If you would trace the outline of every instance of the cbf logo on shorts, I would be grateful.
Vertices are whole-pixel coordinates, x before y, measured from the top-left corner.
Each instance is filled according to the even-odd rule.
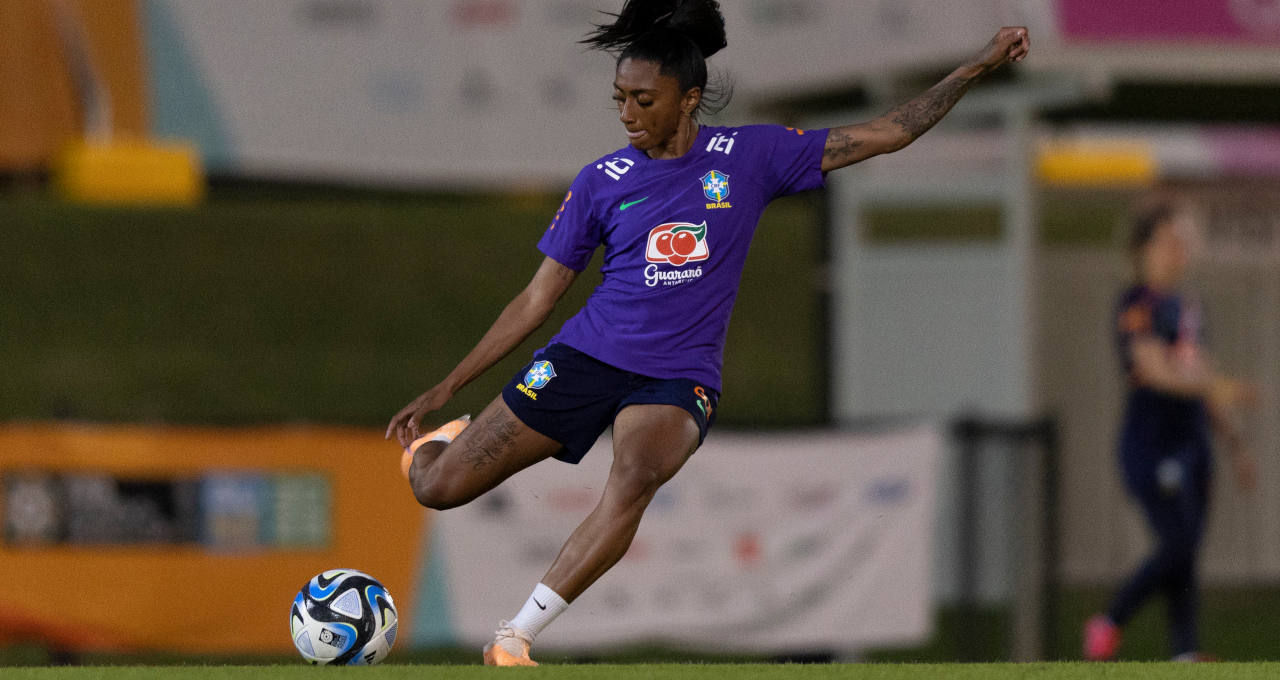
[[[541,360],[535,362],[523,378],[523,383],[517,386],[517,390],[534,400],[538,399],[535,390],[545,387],[556,374],[551,361]]]

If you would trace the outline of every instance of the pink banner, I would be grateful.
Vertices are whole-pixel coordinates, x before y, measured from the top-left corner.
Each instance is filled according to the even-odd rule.
[[[1186,42],[1224,44],[1280,44],[1280,0],[1059,0],[1057,4],[1060,29],[1066,40],[1076,42]]]
[[[1280,176],[1280,128],[1221,127],[1205,129],[1202,134],[1212,158],[1221,174],[1231,176]]]

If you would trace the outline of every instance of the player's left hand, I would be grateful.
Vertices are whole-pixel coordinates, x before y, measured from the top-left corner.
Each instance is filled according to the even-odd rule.
[[[1020,26],[1015,27],[1003,27],[974,58],[974,65],[985,73],[993,70],[1006,63],[1016,63],[1025,58],[1029,51],[1029,38],[1027,28]]]
[[[397,413],[391,420],[388,425],[385,438],[390,439],[393,435],[402,447],[408,448],[414,439],[421,436],[420,425],[424,416],[441,408],[448,402],[453,395],[438,385],[420,395]]]

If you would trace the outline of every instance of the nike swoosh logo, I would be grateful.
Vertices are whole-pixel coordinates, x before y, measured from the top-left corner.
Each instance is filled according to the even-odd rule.
[[[647,200],[648,196],[634,201],[626,202],[622,202],[619,207],[619,211],[624,210],[634,205],[642,202]]]
[[[546,610],[546,606],[539,602],[536,598],[532,598],[535,604],[542,610]]]

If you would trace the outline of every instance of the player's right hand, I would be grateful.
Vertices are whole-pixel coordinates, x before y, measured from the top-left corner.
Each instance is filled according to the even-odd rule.
[[[406,448],[416,439],[420,436],[419,428],[424,416],[441,408],[448,402],[452,395],[438,385],[420,395],[394,415],[389,423],[384,438],[389,439],[394,435],[402,447]]]
[[[1024,59],[1029,52],[1030,46],[1028,32],[1025,26],[1002,27],[983,49],[974,58],[975,65],[982,69],[984,73],[989,72],[1006,63],[1015,63]]]
[[[1257,406],[1260,398],[1260,389],[1255,383],[1224,377],[1218,377],[1213,380],[1208,397],[1210,401],[1220,408],[1226,409],[1241,408],[1251,408]]]

